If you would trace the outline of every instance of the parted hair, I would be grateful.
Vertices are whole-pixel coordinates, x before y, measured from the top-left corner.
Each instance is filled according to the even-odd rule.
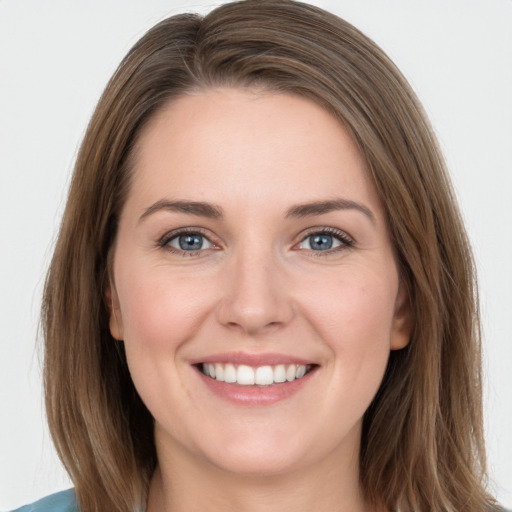
[[[319,8],[288,0],[246,0],[222,5],[205,16],[186,14],[169,17],[150,29],[127,54],[108,84],[95,109],[77,157],[66,206],[43,294],[42,321],[45,345],[44,375],[46,408],[51,434],[58,452],[72,480],[83,512],[133,512],[144,501],[157,458],[153,436],[153,420],[130,379],[122,342],[113,339],[109,330],[109,309],[106,297],[118,220],[131,185],[133,152],[142,128],[165,103],[190,92],[215,87],[255,88],[307,97],[322,106],[348,130],[364,158],[383,205],[402,281],[407,288],[414,325],[410,342],[404,350],[392,351],[381,387],[364,417],[360,456],[360,481],[367,498],[374,504],[403,512],[482,511],[493,505],[485,490],[485,457],[482,426],[479,313],[473,261],[466,234],[435,136],[416,96],[401,73],[379,47],[349,23]]]

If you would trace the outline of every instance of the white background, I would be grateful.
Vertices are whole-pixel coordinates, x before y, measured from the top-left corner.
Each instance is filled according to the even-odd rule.
[[[0,0],[0,509],[9,509],[70,485],[56,457],[45,426],[40,383],[40,359],[37,329],[41,288],[63,206],[74,157],[94,105],[118,62],[144,32],[165,16],[188,10],[204,13],[220,2],[161,0]],[[485,342],[485,380],[486,427],[492,490],[506,506],[512,507],[512,96],[512,0],[327,0],[311,2],[334,12],[356,25],[383,47],[411,81],[432,120],[449,165],[476,254],[480,278]]]

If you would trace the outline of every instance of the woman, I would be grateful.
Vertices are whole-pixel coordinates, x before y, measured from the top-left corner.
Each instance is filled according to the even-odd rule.
[[[46,403],[53,440],[73,481],[80,510],[306,510],[485,510],[494,506],[482,484],[485,469],[482,437],[478,330],[471,254],[435,139],[411,88],[382,51],[350,25],[319,9],[293,2],[249,1],[224,5],[203,18],[186,15],[169,18],[149,31],[124,59],[99,102],[80,150],[57,245],[46,283],[44,305]],[[63,499],[70,510],[75,508],[75,493],[49,499]]]

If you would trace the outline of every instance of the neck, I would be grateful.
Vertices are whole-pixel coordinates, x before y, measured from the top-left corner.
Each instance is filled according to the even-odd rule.
[[[208,510],[221,510],[225,512],[281,512],[286,509],[296,512],[346,512],[376,512],[365,500],[360,488],[359,479],[358,453],[353,453],[342,460],[323,460],[314,465],[280,474],[264,475],[258,474],[242,475],[223,470],[204,460],[200,460],[175,446],[171,457],[160,457],[158,466],[151,481],[146,512],[184,512]]]

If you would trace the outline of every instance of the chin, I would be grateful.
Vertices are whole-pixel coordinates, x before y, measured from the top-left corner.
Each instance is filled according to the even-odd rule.
[[[224,450],[222,454],[218,453],[211,457],[210,461],[216,468],[225,472],[249,477],[264,477],[282,475],[293,471],[299,468],[304,460],[304,455],[295,454],[283,452],[283,450],[276,447],[256,447],[244,446],[239,449],[235,447]]]

